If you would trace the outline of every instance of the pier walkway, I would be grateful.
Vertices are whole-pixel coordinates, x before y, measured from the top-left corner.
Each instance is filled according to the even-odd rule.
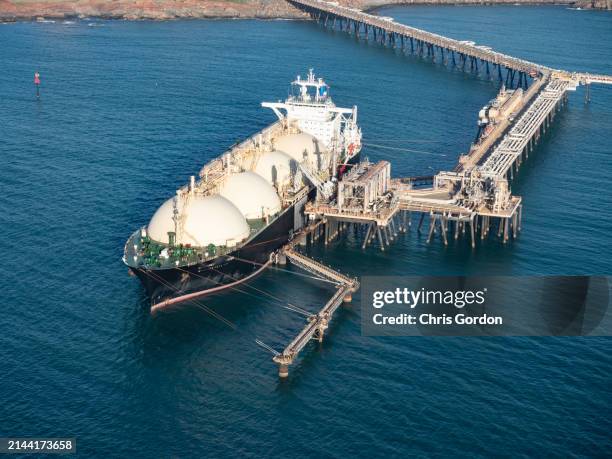
[[[528,145],[533,141],[537,141],[540,135],[545,133],[551,122],[554,115],[566,97],[566,91],[573,85],[569,81],[552,79],[527,108],[525,112],[514,125],[498,146],[494,148],[482,165],[478,166],[478,170],[484,177],[503,178],[510,175],[514,164],[521,159],[521,155],[528,150]]]
[[[352,290],[350,286],[342,285],[325,305],[319,313],[308,318],[308,323],[299,333],[287,346],[284,350],[273,357],[273,361],[279,365],[279,375],[282,379],[288,376],[288,366],[291,365],[311,339],[315,339],[322,343],[325,330],[326,330],[333,315],[340,305],[350,297]]]
[[[363,34],[367,39],[371,33],[375,40],[388,41],[395,46],[399,45],[404,47],[409,45],[412,51],[416,50],[420,54],[432,55],[434,47],[456,54],[456,59],[460,57],[462,66],[469,58],[471,67],[478,60],[499,67],[503,67],[526,74],[539,74],[552,70],[542,65],[494,51],[484,46],[478,46],[470,42],[456,40],[413,27],[397,23],[390,19],[371,14],[355,9],[341,6],[333,2],[317,0],[288,0],[293,4],[310,14],[313,18],[327,26],[335,26],[338,22],[341,29],[359,35]]]
[[[336,283],[346,285],[352,288],[356,288],[359,284],[356,280],[342,274],[316,261],[311,258],[304,255],[291,248],[282,250],[284,253],[288,260],[299,267],[314,274],[319,275]]]

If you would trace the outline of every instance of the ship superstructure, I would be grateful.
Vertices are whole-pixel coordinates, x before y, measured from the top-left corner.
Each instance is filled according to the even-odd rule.
[[[320,78],[316,78],[311,68],[305,81],[299,75],[291,85],[292,93],[285,102],[269,103],[262,103],[262,106],[270,108],[275,112],[281,122],[296,126],[299,130],[315,137],[334,155],[345,151],[349,152],[349,156],[352,151],[361,147],[361,132],[357,125],[357,107],[355,106],[351,109],[336,107],[330,96],[330,87]],[[336,161],[342,162],[342,158],[337,157]]]
[[[361,147],[361,132],[357,124],[357,107],[349,109],[336,107],[330,95],[330,87],[310,70],[306,80],[298,76],[291,84],[292,94],[283,102],[261,104],[275,111],[279,120],[253,135],[208,163],[157,210],[148,225],[135,232],[126,243],[123,260],[140,279],[154,302],[195,291],[214,292],[243,281],[262,270],[268,263],[272,253],[287,242],[294,232],[302,228],[305,221],[303,210],[306,202],[332,195],[338,177],[347,166],[357,161]]]

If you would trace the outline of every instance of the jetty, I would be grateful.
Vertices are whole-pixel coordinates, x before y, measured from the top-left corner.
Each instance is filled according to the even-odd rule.
[[[336,292],[317,314],[310,315],[306,325],[281,353],[274,351],[273,361],[279,365],[279,377],[288,377],[288,369],[311,339],[322,341],[329,323],[338,307],[344,302],[349,302],[359,286],[359,282],[298,252],[295,246],[322,239],[326,245],[343,232],[353,229],[355,234],[363,234],[362,249],[375,241],[384,251],[399,233],[407,231],[412,225],[412,213],[419,214],[417,232],[422,230],[424,220],[428,218],[428,243],[438,233],[446,246],[451,237],[456,239],[468,233],[473,248],[478,238],[485,239],[493,229],[504,243],[517,236],[521,228],[522,198],[511,194],[510,182],[551,126],[557,114],[567,103],[567,93],[586,85],[585,102],[590,101],[590,84],[612,84],[612,76],[559,70],[502,53],[470,41],[460,41],[395,22],[392,18],[382,17],[322,0],[287,0],[305,12],[324,28],[346,32],[361,40],[366,40],[485,78],[498,81],[500,90],[496,98],[479,112],[479,129],[475,140],[465,154],[458,155],[458,162],[452,170],[440,172],[432,176],[391,178],[391,164],[385,160],[374,163],[363,161],[353,165],[340,179],[332,192],[326,191],[316,179],[306,175],[318,191],[316,199],[305,203],[304,211],[311,223],[277,254],[277,262],[283,264],[289,261],[301,268],[336,284]]]
[[[586,86],[585,102],[590,100],[590,84],[612,84],[612,76],[559,70],[502,53],[470,41],[460,41],[396,22],[391,18],[374,15],[352,8],[321,0],[288,0],[307,13],[322,27],[348,33],[359,39],[366,40],[485,78],[498,81],[501,88],[496,100],[481,111],[479,134],[467,153],[459,155],[459,162],[451,171],[442,171],[431,177],[390,178],[390,165],[386,162],[375,164],[359,164],[339,182],[336,195],[325,197],[319,196],[316,202],[308,204],[305,209],[312,219],[323,218],[332,225],[345,224],[365,225],[364,249],[375,237],[382,251],[397,233],[411,226],[412,213],[420,214],[418,230],[422,228],[424,217],[429,219],[429,240],[438,233],[446,245],[450,236],[458,237],[469,231],[472,247],[476,245],[477,233],[486,238],[493,226],[504,242],[516,237],[521,228],[522,198],[511,194],[510,182],[522,164],[533,151],[567,101],[567,93],[582,85]]]

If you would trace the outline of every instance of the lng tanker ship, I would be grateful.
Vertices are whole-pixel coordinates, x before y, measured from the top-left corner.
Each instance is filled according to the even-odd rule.
[[[318,196],[330,197],[338,178],[348,166],[357,162],[361,148],[361,132],[357,124],[357,107],[349,109],[337,107],[330,97],[330,87],[310,70],[306,80],[298,76],[291,84],[290,96],[283,102],[261,104],[277,114],[278,121],[258,132],[205,165],[200,172],[159,207],[147,225],[134,232],[125,244],[123,260],[131,272],[139,278],[154,304],[197,292],[203,295],[232,287],[258,274],[269,264],[275,251],[287,243],[305,224],[304,205]]]

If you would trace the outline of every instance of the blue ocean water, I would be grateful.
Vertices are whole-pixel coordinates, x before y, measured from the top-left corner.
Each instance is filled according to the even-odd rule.
[[[285,98],[288,80],[312,67],[329,81],[338,105],[358,104],[367,157],[392,160],[394,175],[421,175],[453,166],[475,135],[477,112],[497,91],[495,84],[320,28],[309,21],[214,21],[130,22],[86,21],[73,24],[0,24],[0,135],[3,166],[0,170],[3,262],[0,266],[3,318],[0,324],[0,436],[71,436],[82,457],[372,456],[443,455],[464,456],[603,456],[610,451],[611,351],[609,338],[376,338],[360,336],[358,299],[339,313],[324,344],[312,347],[291,369],[289,381],[279,382],[269,354],[253,344],[256,337],[280,350],[303,323],[303,318],[281,307],[288,302],[314,311],[330,296],[330,289],[290,273],[270,271],[252,284],[277,298],[263,297],[251,288],[204,301],[238,326],[232,331],[194,307],[151,319],[142,289],[121,264],[122,244],[134,229],[146,223],[158,205],[206,161],[275,118],[258,103]],[[579,91],[513,184],[513,192],[524,197],[523,232],[518,240],[505,247],[492,240],[472,251],[465,240],[443,247],[411,233],[383,253],[373,249],[364,252],[351,240],[313,249],[313,255],[350,274],[610,274],[612,198],[611,183],[612,87],[592,87],[592,103],[585,105]],[[571,10],[558,7],[398,7],[383,9],[382,14],[428,30],[487,45],[555,67],[612,74],[612,13]],[[32,81],[36,69],[42,74],[42,98],[36,101]]]

